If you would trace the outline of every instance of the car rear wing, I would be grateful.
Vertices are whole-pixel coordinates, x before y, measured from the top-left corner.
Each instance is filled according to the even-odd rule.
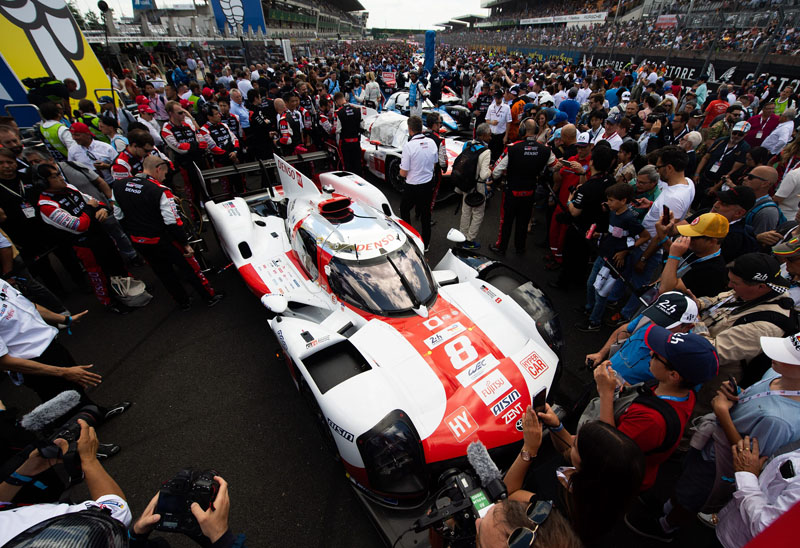
[[[275,197],[274,187],[279,185],[277,167],[274,159],[269,159],[261,159],[251,162],[201,170],[195,165],[206,199],[210,199],[216,202],[227,200],[229,195],[223,193],[220,187],[220,192],[214,192],[213,183],[223,177],[234,176],[238,175],[244,178],[248,175],[261,174],[260,185],[244,193],[245,197],[250,195],[268,193],[271,198]],[[332,160],[332,155],[326,150],[282,157],[286,162],[293,165],[311,164],[318,161]]]

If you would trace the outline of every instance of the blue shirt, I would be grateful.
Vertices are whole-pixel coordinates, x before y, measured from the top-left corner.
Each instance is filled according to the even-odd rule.
[[[612,88],[606,91],[605,97],[609,104],[609,108],[615,108],[619,103],[619,97],[617,96],[617,92],[619,88]]]
[[[654,378],[649,368],[650,362],[650,351],[644,341],[646,326],[650,324],[650,320],[640,315],[630,321],[626,329],[631,334],[615,354],[610,358],[611,366],[624,380],[630,384],[645,382]],[[647,320],[639,326],[641,319]]]
[[[559,110],[567,114],[569,123],[573,124],[575,123],[577,114],[580,109],[580,104],[576,101],[572,99],[566,99],[559,104]]]
[[[241,105],[231,100],[230,105],[230,112],[238,116],[239,118],[240,125],[243,129],[245,128],[249,128],[250,125],[249,120],[249,110],[242,103]]]
[[[772,395],[765,397],[757,398],[737,404],[731,410],[731,417],[738,432],[757,438],[759,443],[759,450],[762,455],[770,455],[784,445],[800,438],[800,402],[783,396]],[[780,376],[773,369],[769,369],[761,380],[755,383],[743,391],[740,395],[740,400],[748,396],[768,391],[770,382]]]

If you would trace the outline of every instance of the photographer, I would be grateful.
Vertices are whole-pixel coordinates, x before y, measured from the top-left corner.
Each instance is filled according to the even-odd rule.
[[[221,476],[214,476],[214,480],[219,483],[219,490],[211,506],[205,511],[195,502],[190,507],[190,511],[197,521],[203,536],[197,537],[190,537],[202,546],[216,548],[227,548],[231,547],[244,548],[244,539],[242,534],[235,538],[228,525],[228,518],[230,510],[230,500],[228,492],[228,484]],[[168,546],[165,540],[161,538],[150,541],[148,537],[162,517],[155,513],[159,497],[158,492],[150,501],[140,517],[129,530],[130,547]]]
[[[45,521],[58,516],[97,509],[109,512],[111,517],[126,526],[130,524],[131,513],[122,490],[112,477],[107,473],[97,459],[96,455],[99,443],[95,430],[82,420],[78,420],[81,430],[77,445],[77,452],[80,460],[80,464],[91,499],[78,504],[40,504],[7,508],[0,507],[0,545],[16,545],[15,541],[27,541],[26,545],[36,545],[35,539],[47,535],[47,528],[42,529],[34,538],[24,532],[30,528]],[[61,459],[55,461],[43,459],[36,451],[32,452],[28,460],[0,485],[0,499],[10,502],[24,484],[33,480],[32,476],[47,470]],[[55,441],[63,453],[67,444],[65,440],[61,439]],[[73,528],[72,535],[80,534]]]

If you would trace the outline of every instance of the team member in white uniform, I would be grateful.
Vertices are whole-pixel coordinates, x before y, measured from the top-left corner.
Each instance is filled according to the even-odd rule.
[[[507,132],[508,124],[513,121],[509,105],[503,102],[504,95],[502,91],[497,91],[494,96],[495,101],[488,107],[485,120],[491,127],[492,136],[490,142],[489,147],[491,151],[491,163],[494,164],[502,153],[507,140]]]
[[[430,206],[432,197],[434,172],[434,166],[438,161],[438,147],[434,141],[422,134],[422,119],[418,116],[411,116],[408,121],[409,140],[403,145],[400,167],[400,175],[406,179],[400,207],[401,211],[401,217],[405,222],[410,224],[412,207],[420,214],[421,234],[426,252],[429,248],[431,231],[431,210]]]

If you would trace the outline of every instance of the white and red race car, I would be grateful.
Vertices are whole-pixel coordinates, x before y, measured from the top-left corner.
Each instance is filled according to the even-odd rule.
[[[282,184],[275,193],[204,204],[222,246],[249,288],[272,314],[269,324],[280,345],[293,380],[315,414],[329,447],[341,458],[351,482],[374,501],[394,508],[418,505],[436,485],[437,472],[465,454],[468,442],[480,440],[491,450],[517,450],[522,437],[521,417],[533,394],[545,386],[549,392],[556,377],[562,340],[557,317],[547,297],[533,282],[503,264],[461,249],[449,250],[434,270],[429,269],[418,233],[396,216],[384,194],[361,177],[343,171],[320,174],[321,189],[278,156],[274,157]]]
[[[400,163],[403,145],[408,141],[408,129],[407,125],[408,117],[393,111],[386,111],[379,113],[373,109],[362,107],[362,128],[361,145],[364,167],[380,179],[385,181],[398,191],[403,191],[403,182],[400,176]],[[450,137],[445,137],[445,145],[448,157],[448,168],[443,177],[449,177],[453,163],[463,149],[464,142]],[[446,197],[446,192],[441,192],[441,197]]]

